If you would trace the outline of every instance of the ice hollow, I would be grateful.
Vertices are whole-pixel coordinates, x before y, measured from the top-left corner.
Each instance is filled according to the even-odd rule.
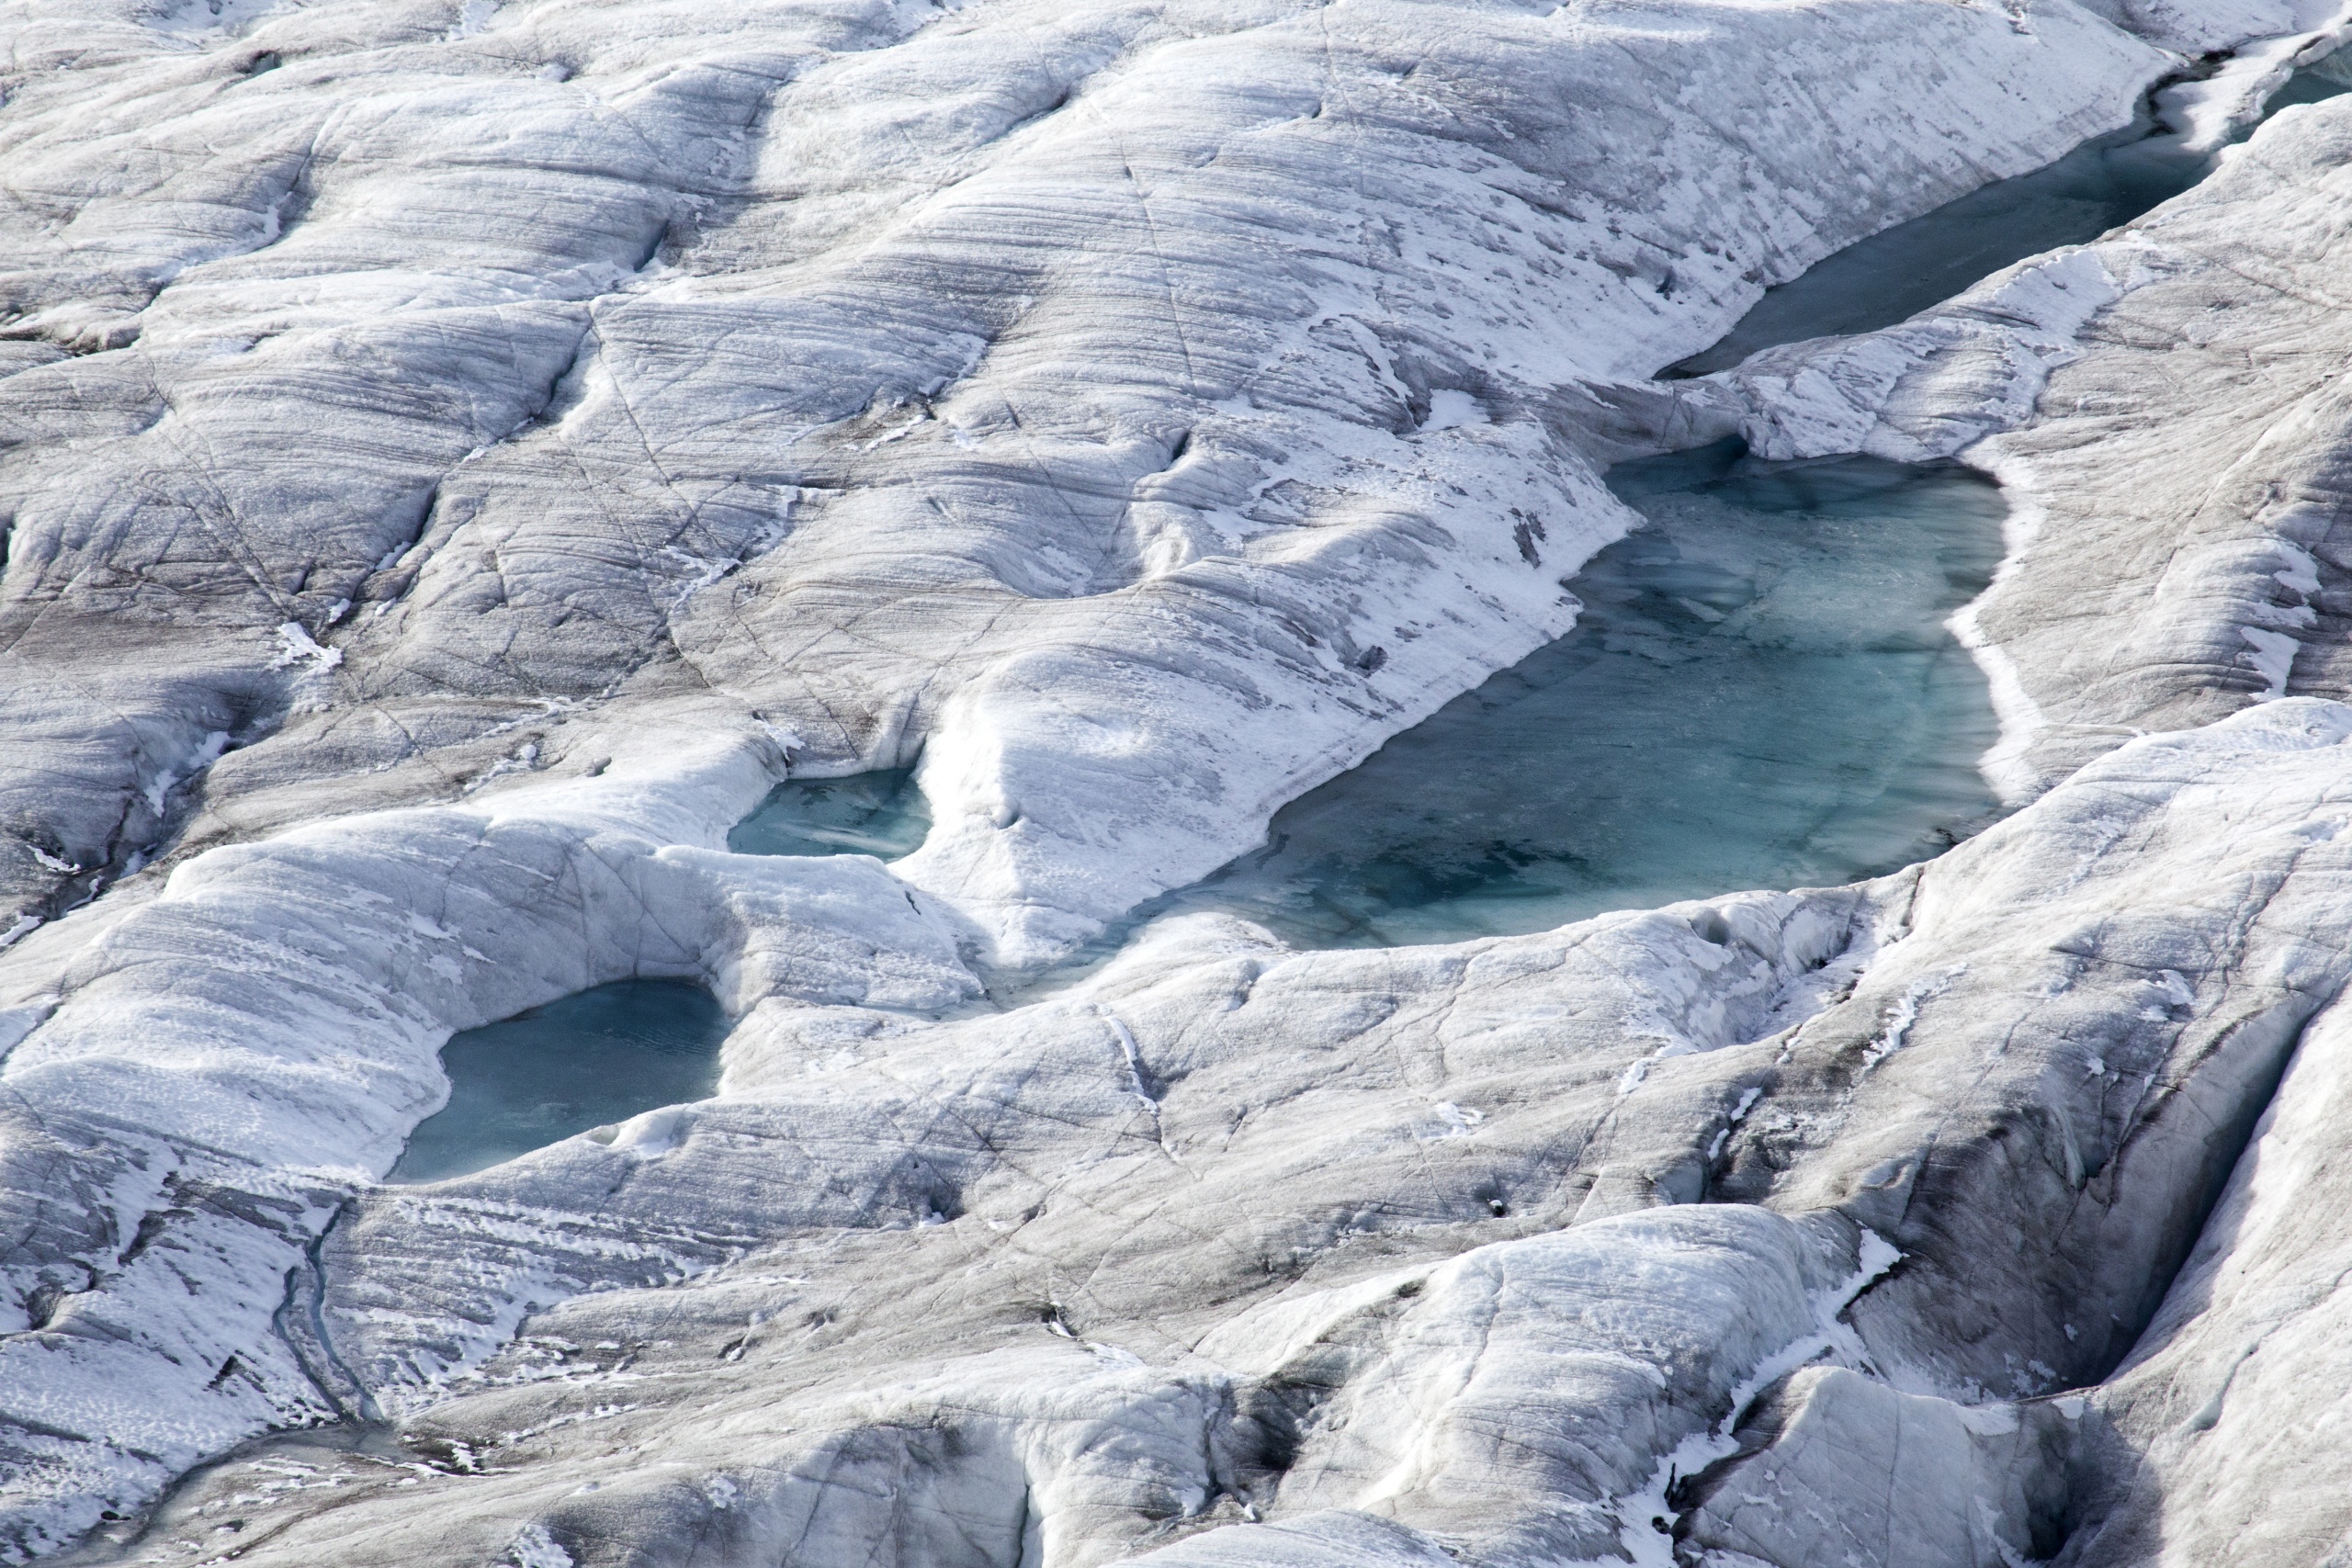
[[[1826,886],[1875,875],[1939,852],[1990,820],[2000,808],[1976,765],[1998,734],[1984,676],[1944,623],[1984,588],[2000,557],[2004,507],[1997,488],[1973,470],[1852,458],[1774,465],[1742,457],[1736,443],[1618,466],[1611,485],[1645,521],[1573,579],[1582,606],[1576,629],[1390,741],[1369,760],[1276,813],[1266,848],[1154,910],[1218,909],[1250,918],[1306,947],[1441,941],[1539,930],[1600,913],[1762,886]]]
[[[442,1048],[441,1064],[451,1084],[448,1103],[416,1126],[387,1180],[418,1184],[471,1173],[574,1134],[602,1131],[605,1142],[614,1141],[611,1124],[709,1095],[718,1081],[718,1049],[732,1022],[707,989],[683,981],[628,980],[594,987],[452,1037]]]
[[[931,825],[930,814],[911,769],[898,769],[833,778],[789,779],[776,786],[753,812],[728,833],[728,848],[739,853],[782,855],[864,853],[892,861],[919,849]]]

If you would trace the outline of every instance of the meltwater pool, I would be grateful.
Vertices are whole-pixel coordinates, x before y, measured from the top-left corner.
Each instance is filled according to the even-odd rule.
[[[1136,912],[1136,921],[1183,909],[1218,908],[1260,921],[1296,945],[1395,945],[1542,930],[1601,912],[1738,890],[1841,884],[1930,856],[1992,820],[2001,809],[1976,765],[1998,735],[1984,678],[1944,622],[1984,588],[1999,559],[2005,504],[1995,484],[1959,466],[1913,467],[1863,457],[1799,463],[1759,463],[1732,444],[1619,466],[1610,482],[1648,525],[1597,555],[1571,584],[1587,606],[1571,634],[1493,678],[1275,816],[1265,848]]]

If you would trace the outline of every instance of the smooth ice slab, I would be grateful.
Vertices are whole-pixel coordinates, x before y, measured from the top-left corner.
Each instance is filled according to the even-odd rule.
[[[1998,561],[2004,502],[1992,482],[1959,467],[1917,468],[1866,458],[1765,465],[1725,445],[1619,466],[1610,481],[1649,525],[1598,555],[1572,584],[1588,607],[1573,633],[1486,682],[1274,818],[1267,848],[1145,912],[1219,908],[1264,923],[1294,943],[1316,947],[1414,943],[1542,930],[1601,912],[1743,889],[1843,884],[1930,856],[1992,819],[1999,807],[1975,764],[1998,734],[1984,677],[1943,622],[1984,588]]]
[[[738,853],[784,855],[871,854],[887,861],[900,858],[920,847],[931,826],[928,806],[909,768],[826,779],[789,780],[774,789],[759,807],[729,833],[728,847]]]
[[[1763,348],[1815,337],[1860,333],[1891,326],[1960,293],[2003,267],[2047,250],[2090,242],[2195,186],[2219,165],[2221,149],[2188,150],[2183,137],[2150,121],[2085,144],[2044,168],[1980,188],[1917,219],[1894,226],[1828,256],[1792,281],[1769,290],[1724,339],[1668,370],[1668,377],[1702,375],[1732,367]],[[2315,103],[2352,89],[2352,58],[2332,56],[2294,73],[2263,106],[2264,119],[2292,105]]]
[[[718,1049],[731,1023],[710,993],[690,983],[661,980],[630,980],[595,987],[506,1020],[453,1035],[442,1050],[442,1065],[452,1085],[448,1104],[418,1126],[387,1179],[396,1183],[431,1182],[478,1171],[565,1138],[653,1109],[707,1098],[717,1088]]]

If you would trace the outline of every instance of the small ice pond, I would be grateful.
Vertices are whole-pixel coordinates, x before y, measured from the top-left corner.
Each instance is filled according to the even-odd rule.
[[[731,1027],[728,1017],[707,989],[679,980],[629,980],[594,987],[450,1038],[440,1056],[452,1088],[447,1106],[418,1125],[387,1181],[420,1184],[470,1174],[571,1136],[658,1108],[707,1098],[717,1087],[718,1048]]]
[[[759,807],[729,831],[727,847],[738,853],[776,855],[872,854],[887,861],[900,858],[920,847],[931,825],[927,804],[909,768],[827,779],[791,779],[775,788]]]
[[[1984,589],[1999,559],[2005,506],[1996,486],[1971,470],[1860,459],[1763,464],[1730,444],[1619,466],[1609,479],[1648,525],[1595,557],[1571,584],[1587,607],[1572,633],[1490,680],[1274,817],[1266,848],[1137,912],[1137,921],[1182,909],[1223,909],[1263,923],[1295,944],[1314,947],[1404,944],[1544,930],[1598,913],[1743,889],[1842,884],[1933,855],[1999,812],[1976,763],[1998,736],[1984,679],[1943,622]]]
[[[2190,188],[2219,166],[2219,152],[2192,152],[2152,118],[2127,130],[2092,141],[2040,170],[1987,186],[1914,220],[1894,226],[1826,258],[1799,277],[1769,291],[1725,338],[1666,372],[1669,376],[1696,376],[1731,367],[1760,349],[1802,339],[1877,331],[1944,301],[2012,263],[2053,248],[2090,242]],[[2352,51],[2302,67],[2264,104],[2263,119],[2292,105],[2314,103],[2352,90]]]

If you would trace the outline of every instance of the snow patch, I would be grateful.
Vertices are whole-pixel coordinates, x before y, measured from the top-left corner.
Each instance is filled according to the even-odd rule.
[[[1471,392],[1447,389],[1432,391],[1430,400],[1430,412],[1419,427],[1422,432],[1427,433],[1492,423],[1485,407]]]
[[[2265,681],[2264,688],[2253,697],[2256,702],[2272,701],[2284,697],[2293,661],[2300,649],[2299,640],[2290,635],[2254,626],[2240,627],[2240,635],[2251,649],[2239,656],[2241,661],[2252,667]]]
[[[1863,1071],[1867,1073],[1903,1047],[1911,1028],[1917,1021],[1923,1002],[1938,995],[1967,972],[1968,965],[1962,962],[1917,979],[1903,992],[1888,1013],[1880,1034],[1863,1050]]]
[[[515,1568],[574,1568],[574,1560],[569,1552],[554,1540],[545,1527],[536,1523],[524,1527],[508,1549],[507,1559]]]
[[[343,650],[321,646],[300,623],[288,621],[277,629],[281,649],[270,666],[274,669],[286,669],[300,660],[311,660],[319,671],[332,670],[343,661]]]
[[[1647,1486],[1612,1498],[1607,1506],[1618,1521],[1623,1559],[1591,1559],[1572,1568],[1620,1568],[1628,1561],[1637,1568],[1678,1568],[1671,1530],[1681,1513],[1668,1504],[1668,1495],[1680,1479],[1695,1475],[1739,1450],[1734,1432],[1758,1394],[1794,1370],[1827,1355],[1847,1366],[1860,1365],[1865,1356],[1860,1338],[1839,1316],[1850,1303],[1904,1257],[1900,1250],[1866,1226],[1860,1232],[1856,1269],[1839,1284],[1813,1297],[1816,1327],[1762,1360],[1733,1387],[1729,1408],[1715,1426],[1685,1438],[1659,1461]]]

